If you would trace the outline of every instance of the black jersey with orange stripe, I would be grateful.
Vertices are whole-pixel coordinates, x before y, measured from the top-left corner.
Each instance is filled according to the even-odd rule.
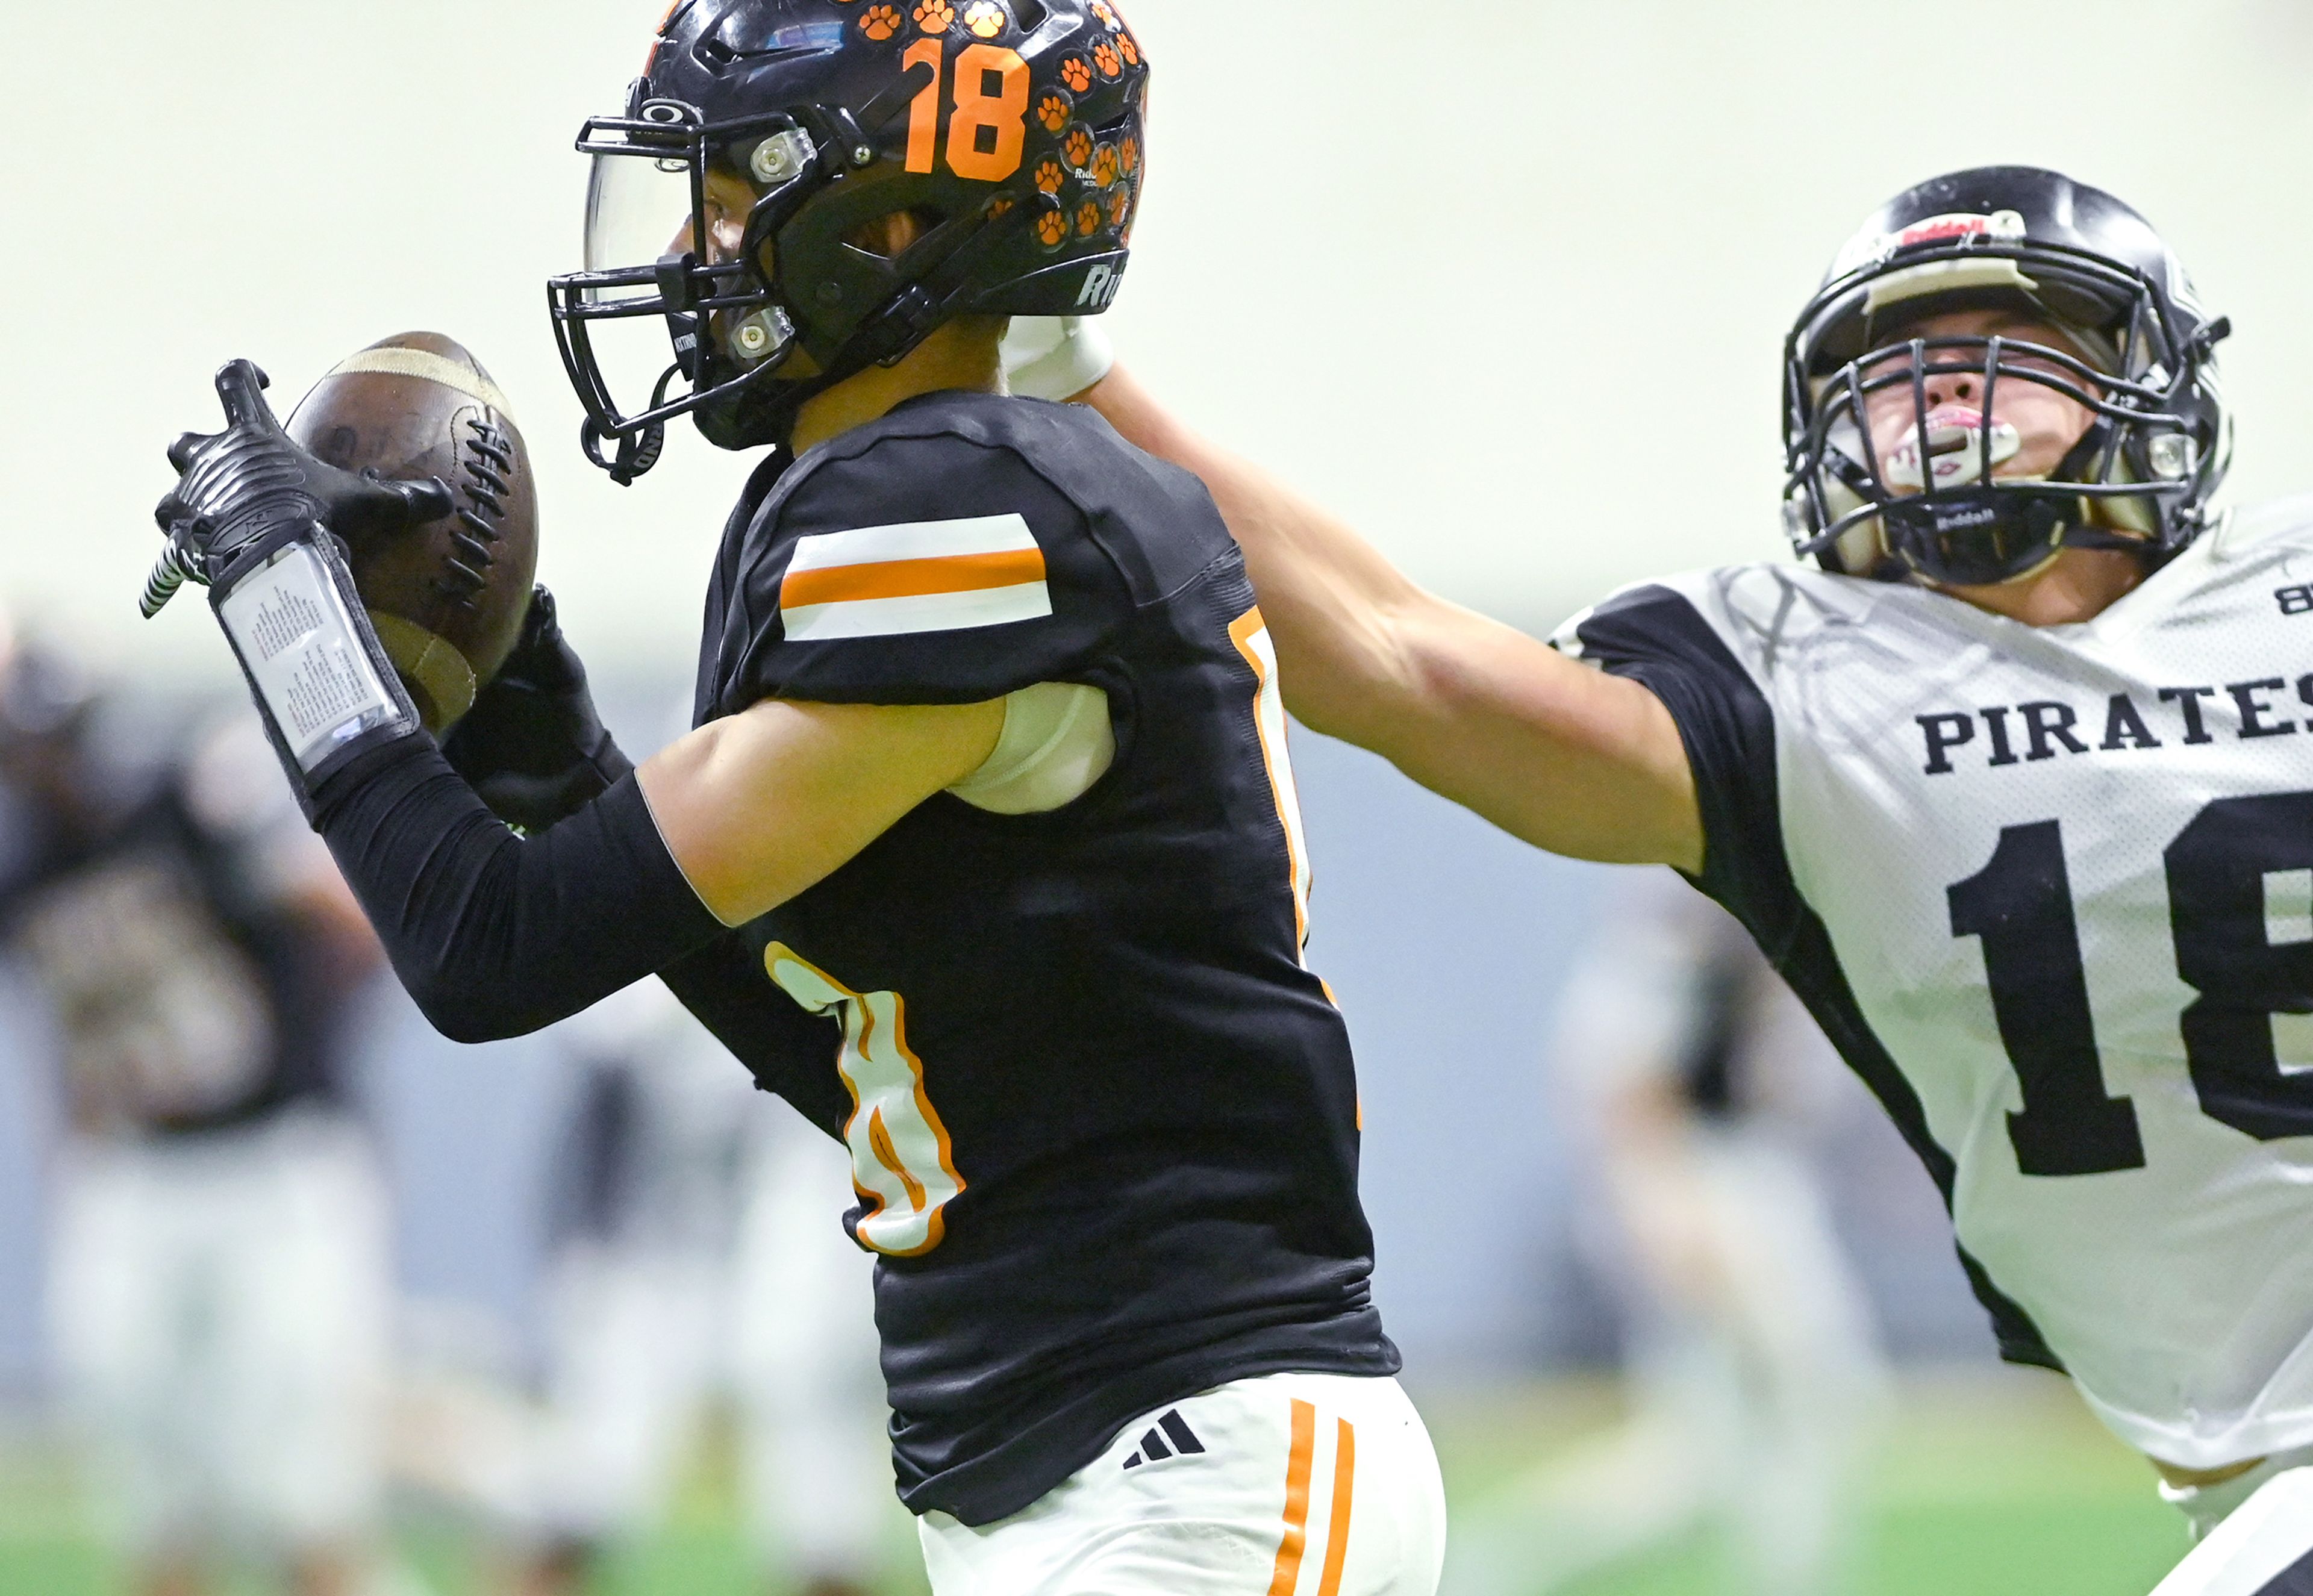
[[[996,814],[943,793],[921,805],[831,877],[747,929],[770,982],[828,1019],[825,1052],[788,1050],[758,1074],[850,1148],[859,1199],[845,1223],[879,1259],[876,1293],[901,1498],[981,1524],[1023,1509],[1096,1455],[1126,1420],[1227,1381],[1288,1370],[1384,1375],[1399,1365],[1370,1298],[1371,1235],[1358,1197],[1357,1092],[1343,1021],[1303,960],[1307,873],[1273,659],[1240,555],[1200,483],[1132,448],[1088,409],[984,395],[928,396],[759,478],[728,530],[709,601],[698,697],[701,722],[771,696],[872,703],[976,702],[1049,680],[1087,684],[1106,693],[1117,749],[1107,772],[1074,801],[1043,813]]]

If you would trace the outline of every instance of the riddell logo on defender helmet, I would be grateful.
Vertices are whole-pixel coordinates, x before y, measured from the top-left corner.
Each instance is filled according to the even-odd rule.
[[[2011,209],[1990,214],[1949,213],[1929,217],[1893,232],[1860,233],[1843,250],[1834,270],[1837,275],[1867,264],[1886,259],[1900,250],[1921,245],[1976,240],[2020,241],[2027,236],[2027,224],[2019,213]]]

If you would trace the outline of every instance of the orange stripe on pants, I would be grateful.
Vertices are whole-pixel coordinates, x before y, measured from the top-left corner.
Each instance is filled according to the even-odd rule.
[[[1291,1400],[1291,1442],[1288,1466],[1283,1532],[1277,1556],[1269,1596],[1294,1596],[1306,1546],[1316,1413],[1313,1404],[1297,1399]]]
[[[1327,1550],[1318,1596],[1338,1596],[1348,1548],[1353,1497],[1355,1459],[1354,1430],[1350,1421],[1338,1420],[1338,1442]]]

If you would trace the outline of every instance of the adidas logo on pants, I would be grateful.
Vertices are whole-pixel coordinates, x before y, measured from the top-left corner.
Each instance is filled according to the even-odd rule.
[[[1153,1428],[1144,1434],[1138,1449],[1126,1459],[1122,1467],[1129,1469],[1150,1462],[1161,1461],[1176,1455],[1201,1454],[1206,1450],[1175,1408],[1167,1411]]]
[[[1129,1425],[1102,1456],[1013,1518],[974,1528],[935,1512],[919,1523],[935,1596],[1172,1596],[1218,1592],[1254,1596],[1434,1596],[1444,1549],[1445,1506],[1435,1456],[1419,1416],[1394,1380],[1288,1372],[1241,1381],[1182,1401]]]

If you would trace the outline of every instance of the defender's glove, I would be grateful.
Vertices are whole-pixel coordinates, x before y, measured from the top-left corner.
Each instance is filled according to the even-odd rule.
[[[1116,363],[1113,346],[1096,319],[1072,317],[1016,317],[1001,345],[1000,355],[1010,391],[1016,395],[1060,402],[1075,399],[1106,376]]]
[[[154,512],[171,546],[163,564],[206,585],[301,802],[311,819],[314,787],[361,751],[415,732],[421,723],[371,627],[334,531],[385,532],[435,518],[450,509],[449,489],[437,481],[399,483],[348,473],[321,462],[286,434],[261,394],[268,379],[243,359],[224,367],[215,382],[228,424],[218,434],[184,434],[168,452],[181,479]],[[158,572],[146,598],[163,586]]]
[[[442,744],[450,763],[500,819],[533,835],[545,830],[606,790],[635,767],[602,723],[590,695],[585,668],[559,629],[555,601],[545,585],[536,586],[517,645],[501,669]]]

